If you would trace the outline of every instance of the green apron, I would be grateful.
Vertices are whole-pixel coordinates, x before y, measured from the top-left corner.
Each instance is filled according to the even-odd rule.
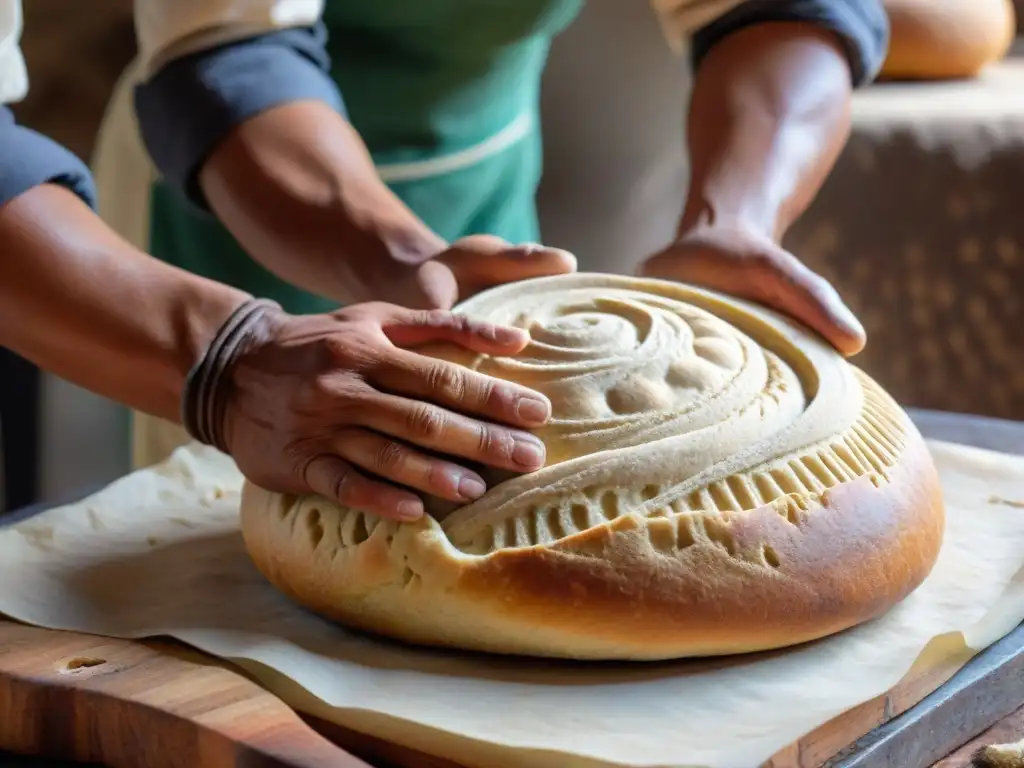
[[[449,241],[468,234],[493,234],[514,242],[539,240],[534,197],[541,173],[539,121],[540,80],[551,39],[578,14],[582,0],[327,0],[323,19],[330,33],[331,74],[341,89],[352,124],[360,132],[388,186],[433,230]],[[291,313],[332,310],[337,304],[285,284],[245,254],[231,235],[213,218],[192,209],[159,181],[151,193],[150,250],[157,257],[190,271],[278,301]],[[504,148],[489,153],[481,147],[505,137]]]

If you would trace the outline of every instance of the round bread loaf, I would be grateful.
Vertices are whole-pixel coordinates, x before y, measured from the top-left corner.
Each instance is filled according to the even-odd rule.
[[[944,517],[937,475],[925,445],[905,413],[873,382],[815,336],[771,311],[717,294],[670,282],[578,273],[498,287],[459,306],[464,314],[530,329],[532,344],[517,358],[492,358],[445,346],[429,353],[544,392],[553,402],[553,420],[537,433],[547,445],[547,466],[532,474],[502,479],[477,501],[452,511],[434,503],[431,514],[414,523],[394,523],[339,507],[321,498],[283,496],[246,484],[241,509],[243,535],[254,562],[271,583],[298,602],[343,624],[417,643],[493,652],[585,659],[658,659],[755,651],[810,641],[878,616],[910,593],[929,573],[940,549]]]
[[[1004,58],[1009,49],[1016,31],[1015,9],[1012,0],[886,0],[885,5],[892,26],[888,54],[880,73],[880,78],[933,80],[974,77],[987,65]]]

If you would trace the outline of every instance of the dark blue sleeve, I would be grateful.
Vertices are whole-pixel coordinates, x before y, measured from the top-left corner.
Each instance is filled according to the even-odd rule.
[[[198,171],[208,155],[233,128],[250,118],[277,105],[302,100],[318,100],[328,104],[340,112],[344,110],[341,95],[329,74],[330,61],[325,49],[326,31],[322,23],[313,27],[289,29],[235,42],[172,60],[135,89],[135,105],[143,141],[163,179],[201,208],[206,207],[197,179]]]
[[[881,0],[758,0],[744,2],[695,33],[692,45],[692,54],[695,67],[717,42],[728,35],[743,28],[760,23],[780,21],[803,21],[812,23],[834,32],[842,42],[850,64],[854,86],[859,87],[868,84],[877,76],[887,53],[889,34],[889,22]]]
[[[60,184],[75,193],[91,207],[95,207],[96,201],[95,187],[89,169],[77,156],[59,144],[28,128],[17,124],[10,109],[0,106],[0,206],[38,185],[46,183]]]

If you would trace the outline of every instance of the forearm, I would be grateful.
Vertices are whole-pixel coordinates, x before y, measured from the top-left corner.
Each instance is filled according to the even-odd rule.
[[[287,282],[343,303],[368,293],[364,281],[376,279],[375,265],[384,270],[395,260],[416,264],[436,254],[446,245],[401,202],[379,178],[363,142],[344,117],[321,102],[305,101],[281,105],[255,116],[236,128],[212,153],[199,172],[200,187],[210,207],[251,256]]]
[[[755,25],[741,29],[724,38],[707,54],[697,70],[688,121],[688,146],[691,165],[690,187],[681,223],[682,232],[704,224],[751,227],[780,241],[791,224],[810,204],[833,166],[849,134],[852,87],[850,65],[838,38],[831,32],[805,22],[780,22]]]
[[[177,189],[198,209],[208,209],[221,220],[252,257],[283,279],[314,293],[344,302],[366,294],[360,283],[372,278],[373,266],[389,262],[385,255],[418,262],[435,254],[445,244],[409,211],[380,180],[363,142],[346,119],[342,95],[330,76],[324,25],[317,23],[308,27],[283,29],[210,47],[166,61],[136,92],[136,105],[143,137],[166,182]]]
[[[0,208],[0,343],[47,370],[106,397],[172,421],[178,421],[181,393],[186,375],[229,314],[249,296],[244,293],[178,270],[139,252],[111,232],[79,198],[63,187],[46,184],[32,188]]]

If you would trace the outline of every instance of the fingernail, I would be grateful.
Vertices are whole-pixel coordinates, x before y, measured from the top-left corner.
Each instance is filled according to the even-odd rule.
[[[527,242],[518,244],[509,250],[516,256],[521,258],[528,257],[536,253],[544,250],[544,246],[538,243]]]
[[[544,447],[540,442],[533,438],[516,438],[512,454],[513,461],[522,468],[530,470],[537,469],[543,466],[545,458],[545,451]]]
[[[486,493],[486,485],[479,479],[472,476],[462,475],[457,482],[458,494],[463,498],[473,500],[478,499]]]
[[[528,423],[535,424],[542,424],[547,421],[550,415],[550,404],[546,401],[528,397],[522,397],[517,401],[516,408],[516,413],[519,418]]]
[[[410,500],[400,501],[397,507],[397,515],[402,520],[412,521],[421,518],[423,514],[423,504],[419,501]]]
[[[865,330],[863,325],[855,314],[849,308],[844,305],[843,308],[842,318],[847,326],[849,328],[856,334],[864,334]]]
[[[517,328],[505,326],[492,326],[493,330],[488,335],[489,338],[500,344],[521,344],[528,340],[529,336],[524,330]]]

